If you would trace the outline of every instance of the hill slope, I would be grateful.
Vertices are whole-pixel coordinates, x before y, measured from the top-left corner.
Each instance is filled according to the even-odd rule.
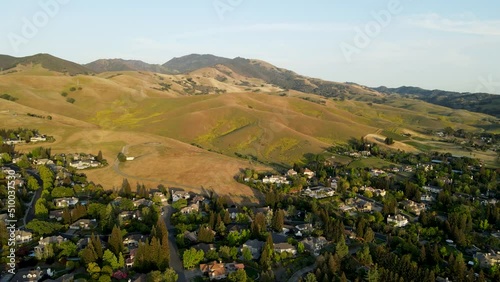
[[[36,55],[18,58],[4,55],[0,55],[0,67],[6,70],[14,68],[18,65],[35,65],[39,64],[46,69],[57,72],[63,73],[67,73],[71,75],[82,74],[88,74],[93,72],[85,67],[79,64],[56,57],[49,54],[36,54]]]
[[[173,73],[165,67],[160,65],[154,64],[149,64],[139,60],[134,60],[112,59],[101,59],[84,65],[87,68],[97,73],[107,72],[124,71],[142,71],[153,72],[157,73],[168,74]]]
[[[162,65],[171,70],[175,73],[185,73],[204,68],[208,67],[212,67],[218,64],[224,64],[230,61],[231,59],[216,56],[208,54],[201,55],[199,54],[192,54],[177,58],[174,58]]]
[[[394,93],[405,97],[422,100],[431,103],[455,109],[464,109],[470,111],[484,113],[500,118],[500,95],[496,95],[484,93],[465,93],[437,90],[428,90],[417,87],[410,87],[404,86],[397,88],[392,88],[382,87],[374,88],[374,90],[384,93]]]

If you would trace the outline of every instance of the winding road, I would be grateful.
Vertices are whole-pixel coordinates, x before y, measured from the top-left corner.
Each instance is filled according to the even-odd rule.
[[[175,239],[175,228],[171,225],[170,219],[173,213],[173,209],[169,204],[163,207],[166,211],[163,216],[167,228],[169,232],[169,241],[170,257],[169,266],[173,268],[177,272],[178,276],[178,281],[187,281],[181,258],[180,257],[177,245]]]

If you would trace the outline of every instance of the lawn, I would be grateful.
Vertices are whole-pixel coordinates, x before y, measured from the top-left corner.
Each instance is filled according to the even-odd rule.
[[[371,157],[364,159],[364,158],[356,160],[350,163],[348,167],[351,168],[367,168],[365,167],[374,168],[378,168],[389,167],[395,165],[395,164],[384,160],[379,158]]]

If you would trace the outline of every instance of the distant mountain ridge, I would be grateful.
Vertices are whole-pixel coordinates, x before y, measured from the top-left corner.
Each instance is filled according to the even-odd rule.
[[[0,55],[0,66],[3,70],[7,70],[15,67],[20,64],[23,65],[35,64],[39,64],[43,67],[49,70],[63,73],[67,73],[71,75],[82,74],[89,74],[93,72],[89,69],[79,64],[56,57],[49,54],[41,54],[43,53],[31,56],[23,57],[15,57],[4,55]]]
[[[161,65],[157,64],[151,64],[138,60],[111,59],[100,59],[93,62],[83,65],[87,68],[97,73],[119,71],[143,71],[159,73],[168,74],[174,73],[167,68]]]
[[[192,54],[184,56],[178,58],[174,58],[162,65],[168,69],[173,71],[175,73],[185,73],[194,71],[202,68],[211,67],[215,66],[219,64],[226,64],[232,60],[228,58],[220,57],[209,54],[199,55],[201,54]]]
[[[389,94],[397,94],[409,98],[421,100],[430,103],[443,106],[454,109],[462,109],[475,112],[485,113],[500,118],[500,95],[481,93],[456,92],[439,90],[428,90],[417,87],[405,86],[397,88],[388,88],[384,86],[373,88],[373,89],[379,92]]]
[[[20,65],[39,64],[49,70],[72,75],[124,71],[140,71],[167,74],[188,74],[197,70],[207,68],[218,68],[218,66],[225,66],[224,71],[229,76],[233,72],[246,77],[259,79],[283,89],[315,94],[325,97],[341,100],[349,99],[382,104],[386,103],[388,95],[394,95],[421,100],[430,103],[454,109],[461,109],[488,114],[500,118],[500,95],[496,95],[484,93],[462,93],[439,90],[428,90],[416,87],[407,87],[391,88],[383,87],[371,88],[353,83],[340,83],[307,77],[286,69],[280,68],[266,62],[238,57],[232,59],[208,54],[192,54],[172,59],[161,65],[157,64],[151,64],[137,60],[111,59],[102,59],[83,65],[55,57],[49,54],[36,54],[36,55],[18,58],[6,55],[0,55],[0,69],[7,70]]]

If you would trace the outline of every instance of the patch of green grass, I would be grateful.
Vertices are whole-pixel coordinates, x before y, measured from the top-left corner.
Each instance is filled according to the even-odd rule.
[[[405,142],[405,143],[414,147],[419,150],[424,151],[431,151],[436,149],[436,147],[429,145],[414,141],[408,141],[410,142]]]
[[[388,167],[395,164],[390,162],[383,160],[379,158],[369,158],[363,159],[356,160],[350,163],[348,167],[351,168],[363,168],[367,167],[374,168],[379,168]]]
[[[383,136],[389,137],[396,141],[400,141],[409,140],[409,138],[397,132],[397,130],[383,130],[382,133]]]

